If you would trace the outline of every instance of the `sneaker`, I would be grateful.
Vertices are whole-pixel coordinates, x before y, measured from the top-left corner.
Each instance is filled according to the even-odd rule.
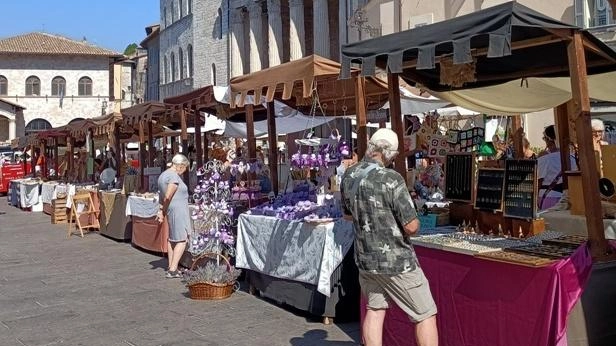
[[[165,277],[168,278],[182,278],[183,276],[180,272],[176,270],[177,271],[169,271],[167,272]]]

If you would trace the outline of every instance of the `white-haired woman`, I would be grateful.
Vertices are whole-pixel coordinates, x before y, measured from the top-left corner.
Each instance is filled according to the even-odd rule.
[[[601,145],[606,145],[609,143],[603,140],[605,131],[605,126],[602,120],[598,119],[592,119],[591,124],[593,139],[594,150],[597,151],[601,152]]]
[[[184,252],[189,234],[191,231],[191,219],[189,214],[188,203],[189,196],[188,189],[181,176],[186,170],[189,164],[188,160],[184,155],[178,154],[173,157],[171,166],[160,175],[158,181],[160,209],[158,215],[159,222],[167,221],[169,226],[168,253],[168,269],[166,275],[167,278],[181,278],[182,276],[178,268],[179,261]]]

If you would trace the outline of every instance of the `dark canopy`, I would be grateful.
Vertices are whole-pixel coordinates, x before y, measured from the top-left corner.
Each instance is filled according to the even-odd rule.
[[[435,91],[444,91],[493,85],[524,77],[540,77],[569,76],[567,45],[573,32],[580,29],[574,26],[560,22],[515,2],[500,5],[442,22],[347,45],[342,48],[342,78],[349,78],[351,69],[351,63],[362,63],[362,75],[373,75],[376,65],[383,68],[388,67],[391,72],[398,73],[408,82],[414,85],[418,84]],[[583,30],[588,70],[588,74],[599,73],[615,69],[616,53],[591,34]],[[441,83],[441,61],[447,58],[452,58],[454,66],[476,61],[475,72],[476,80],[467,82],[462,86],[453,86]]]

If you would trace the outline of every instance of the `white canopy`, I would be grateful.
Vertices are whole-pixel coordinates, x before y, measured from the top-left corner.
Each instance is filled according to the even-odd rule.
[[[512,81],[499,85],[486,87],[446,92],[434,92],[435,96],[465,108],[482,113],[494,115],[512,115],[536,112],[556,107],[572,99],[570,81],[569,77],[543,78],[536,78],[532,77]],[[616,72],[588,75],[588,87],[590,98],[598,100],[616,102],[616,93],[612,92],[616,89]]]

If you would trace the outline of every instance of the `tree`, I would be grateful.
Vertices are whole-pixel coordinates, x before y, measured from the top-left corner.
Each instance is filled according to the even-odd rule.
[[[124,52],[124,55],[131,55],[135,53],[137,49],[138,45],[135,43],[130,43],[126,48]]]

